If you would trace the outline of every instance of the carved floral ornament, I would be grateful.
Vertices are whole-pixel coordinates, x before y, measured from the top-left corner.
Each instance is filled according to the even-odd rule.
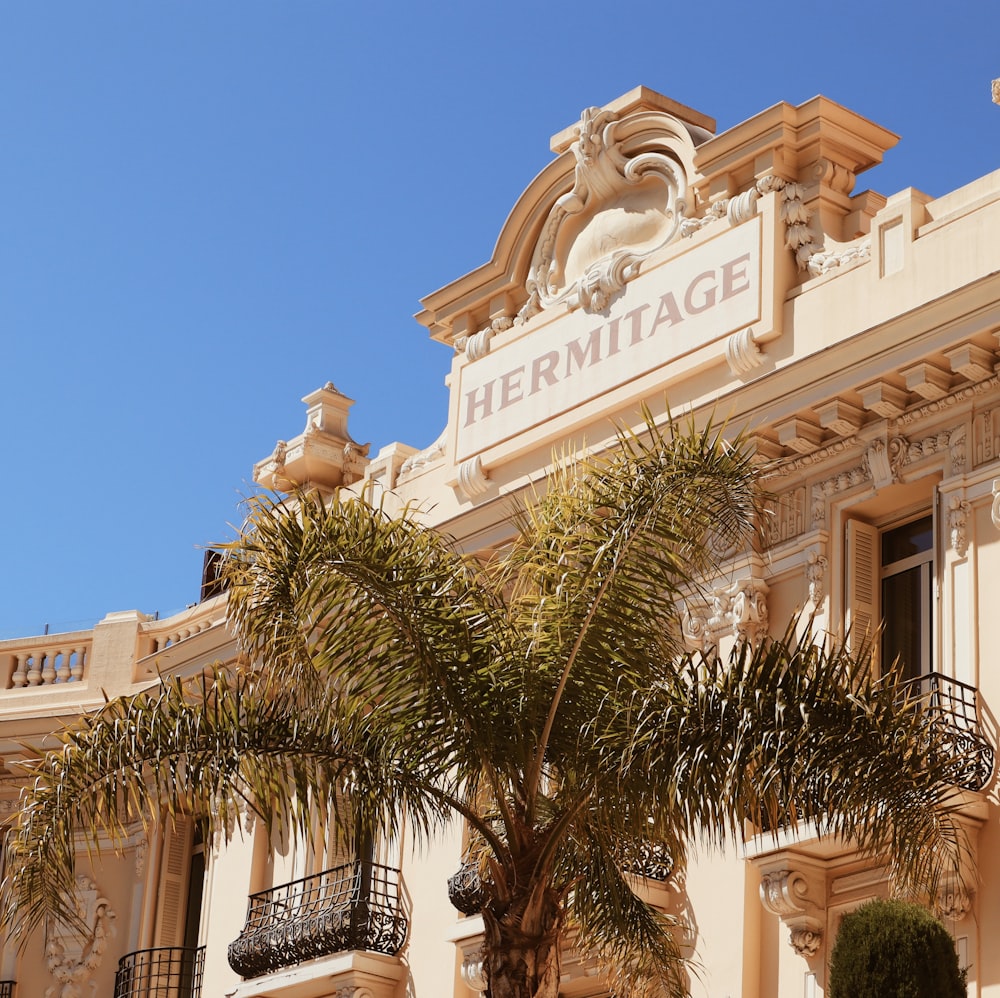
[[[44,998],[82,998],[85,986],[99,966],[108,943],[115,933],[113,922],[116,917],[108,899],[101,896],[98,886],[86,876],[77,876],[75,899],[77,911],[87,928],[86,934],[82,935],[62,922],[49,922],[46,927],[45,954],[45,966],[58,983],[46,989]],[[90,991],[97,987],[91,982]]]
[[[535,249],[526,284],[529,297],[528,314],[560,304],[590,312],[601,312],[628,280],[637,275],[641,262],[676,237],[685,208],[687,179],[679,157],[680,149],[671,148],[671,139],[681,139],[681,135],[665,136],[660,150],[644,150],[631,157],[623,151],[623,143],[637,115],[620,121],[616,112],[591,107],[582,112],[577,139],[570,148],[576,160],[573,188],[558,199],[548,215]]]
[[[768,612],[766,601],[767,585],[762,579],[748,578],[736,582],[728,587],[714,589],[711,597],[703,601],[685,601],[682,612],[682,631],[685,643],[689,649],[705,651],[717,645],[720,636],[728,631],[735,639],[755,644],[767,634]]]

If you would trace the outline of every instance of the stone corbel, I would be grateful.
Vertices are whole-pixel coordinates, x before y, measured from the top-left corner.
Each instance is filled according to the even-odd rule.
[[[699,607],[693,607],[686,600],[682,605],[682,618],[681,623],[684,645],[688,651],[699,651],[706,654],[716,644],[709,626],[708,608],[703,604]]]
[[[461,464],[458,469],[458,490],[468,499],[473,499],[485,493],[489,486],[488,472],[483,468],[481,456],[477,455]]]
[[[501,316],[491,320],[490,324],[471,336],[461,337],[456,341],[456,348],[464,351],[470,361],[475,361],[487,355],[490,351],[492,338],[498,333],[505,331],[513,326],[514,320],[509,316]]]
[[[734,333],[727,338],[725,348],[725,356],[732,374],[737,377],[743,377],[764,364],[764,355],[754,338],[752,329],[748,327],[741,331]]]
[[[460,974],[464,983],[472,990],[479,993],[485,993],[488,984],[485,972],[485,960],[481,944],[474,949],[463,953]]]
[[[733,595],[729,615],[735,638],[755,644],[766,634],[768,620],[768,611],[766,600],[768,586],[761,579],[749,578],[736,583],[736,590]]]
[[[951,881],[942,885],[935,897],[934,907],[939,918],[945,921],[962,921],[972,909],[973,899],[964,886],[956,881]]]
[[[787,865],[762,874],[760,889],[760,899],[765,909],[779,917],[789,930],[789,943],[798,955],[808,958],[815,956],[822,946],[825,910],[819,878]]]
[[[727,588],[714,588],[711,603],[711,615],[704,624],[707,645],[715,645],[714,635],[730,629],[735,639],[756,644],[766,633],[768,618],[766,598],[769,587],[762,579],[748,577],[737,581]],[[691,627],[702,624],[698,618],[691,618]],[[692,635],[698,631],[691,630]]]

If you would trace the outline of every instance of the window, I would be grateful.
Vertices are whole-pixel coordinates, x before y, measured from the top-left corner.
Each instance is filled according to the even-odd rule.
[[[847,555],[847,628],[854,647],[867,636],[873,637],[878,626],[882,627],[877,659],[885,669],[898,659],[905,679],[914,679],[933,671],[934,524],[932,515],[925,514],[902,522],[897,521],[880,528],[860,520],[848,520],[846,533]]]

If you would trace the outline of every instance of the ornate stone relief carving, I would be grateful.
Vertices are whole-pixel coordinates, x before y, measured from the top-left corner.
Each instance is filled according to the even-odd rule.
[[[590,107],[583,112],[578,128],[578,139],[570,147],[576,159],[573,189],[558,199],[546,219],[534,253],[526,284],[530,300],[520,314],[525,319],[538,310],[561,304],[591,312],[601,312],[626,282],[638,274],[642,261],[674,238],[685,210],[687,179],[679,157],[670,147],[670,138],[665,136],[658,151],[644,151],[630,157],[622,150],[630,118],[620,120],[615,112]]]
[[[444,455],[447,433],[445,429],[430,447],[406,459],[400,467],[400,477],[423,468],[439,460]]]
[[[844,268],[852,264],[868,261],[871,256],[871,243],[868,238],[858,243],[849,245],[836,252],[816,252],[811,255],[808,262],[808,271],[813,276],[818,276],[839,268]]]
[[[510,328],[514,325],[514,318],[507,316],[501,316],[491,320],[490,324],[471,336],[463,336],[456,339],[455,344],[456,352],[464,352],[471,361],[477,360],[489,353],[493,336]]]
[[[826,573],[828,566],[828,559],[818,551],[814,550],[809,552],[807,560],[806,573],[808,584],[809,599],[815,607],[819,607],[825,598],[826,592]]]
[[[815,956],[822,944],[822,932],[819,928],[814,929],[802,926],[791,929],[789,935],[789,941],[792,947],[798,955],[807,958]]]
[[[805,913],[804,900],[808,893],[808,884],[801,872],[783,869],[762,875],[760,890],[761,902],[768,911],[781,917]]]
[[[991,519],[995,527],[1000,528],[1000,478],[995,478],[992,483],[992,491],[993,499],[991,507]]]
[[[810,226],[811,214],[804,202],[805,187],[776,176],[767,176],[758,180],[752,188],[730,198],[724,198],[714,202],[704,217],[700,219],[685,219],[681,224],[681,235],[689,237],[701,229],[724,218],[734,225],[747,220],[757,212],[756,204],[760,197],[773,191],[780,192],[780,217],[785,226],[785,245],[794,253],[799,270],[806,270],[814,253],[813,247],[815,236]],[[825,254],[830,258],[837,254]]]
[[[144,839],[136,845],[134,863],[136,880],[141,880],[145,871],[148,854],[148,842]]]
[[[800,486],[779,495],[768,505],[765,523],[765,543],[768,548],[797,536],[803,532],[806,526],[805,521],[806,491],[805,486]]]
[[[944,885],[935,898],[935,910],[939,918],[949,921],[960,921],[968,915],[972,908],[972,896],[960,885],[953,883]]]
[[[488,474],[483,467],[481,456],[477,455],[463,462],[458,469],[458,488],[466,498],[473,499],[485,493],[489,487]]]
[[[973,423],[973,462],[976,467],[994,460],[1000,455],[1000,422],[997,418],[1000,414],[1000,410],[996,408],[977,414]]]
[[[948,513],[948,522],[951,544],[960,558],[967,554],[968,544],[967,519],[971,509],[971,504],[957,495],[953,495],[949,500]]]
[[[86,876],[77,876],[75,898],[77,911],[87,928],[85,936],[62,923],[51,922],[46,925],[45,966],[58,983],[46,989],[44,998],[80,998],[85,985],[99,966],[108,943],[115,933],[113,923],[116,916],[107,898],[101,896],[97,885]],[[91,991],[97,987],[91,983]]]
[[[699,600],[685,601],[682,607],[682,636],[687,649],[707,651],[717,645],[720,636],[728,630],[737,639],[755,644],[766,635],[768,619],[766,596],[769,587],[761,578],[744,578],[727,587],[714,589],[710,598]]]
[[[686,601],[682,605],[682,617],[681,621],[682,635],[687,650],[707,652],[715,645],[715,640],[708,626],[708,615],[707,604],[693,606]]]
[[[906,441],[900,437],[893,437],[887,442],[878,438],[864,451],[864,462],[873,485],[877,491],[899,480],[899,468],[905,462],[906,452]]]

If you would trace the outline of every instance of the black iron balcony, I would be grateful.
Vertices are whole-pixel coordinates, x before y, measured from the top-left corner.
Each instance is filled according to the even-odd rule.
[[[486,899],[478,869],[477,863],[467,859],[462,864],[458,871],[448,879],[447,884],[448,896],[451,903],[458,911],[466,915],[475,915],[481,912]]]
[[[405,940],[408,928],[408,914],[401,889],[399,871],[379,864],[359,862],[339,867],[253,895],[249,899],[246,923],[238,938],[228,948],[228,959],[231,967],[244,978],[254,978],[310,959],[353,950],[369,950],[388,955],[398,955]]]
[[[624,859],[622,867],[625,873],[640,877],[648,880],[665,881],[669,879],[674,869],[674,859],[665,844],[646,841],[636,846]]]
[[[978,718],[978,692],[974,686],[938,673],[929,673],[906,683],[907,695],[921,700],[934,719],[942,744],[956,762],[955,784],[967,790],[980,791],[988,784],[993,774],[995,758],[994,748],[983,735]]]
[[[16,981],[0,981],[0,998],[14,998],[15,988]]]
[[[175,947],[140,950],[126,955],[120,959],[115,978],[114,998],[201,998],[205,953],[205,948]]]

